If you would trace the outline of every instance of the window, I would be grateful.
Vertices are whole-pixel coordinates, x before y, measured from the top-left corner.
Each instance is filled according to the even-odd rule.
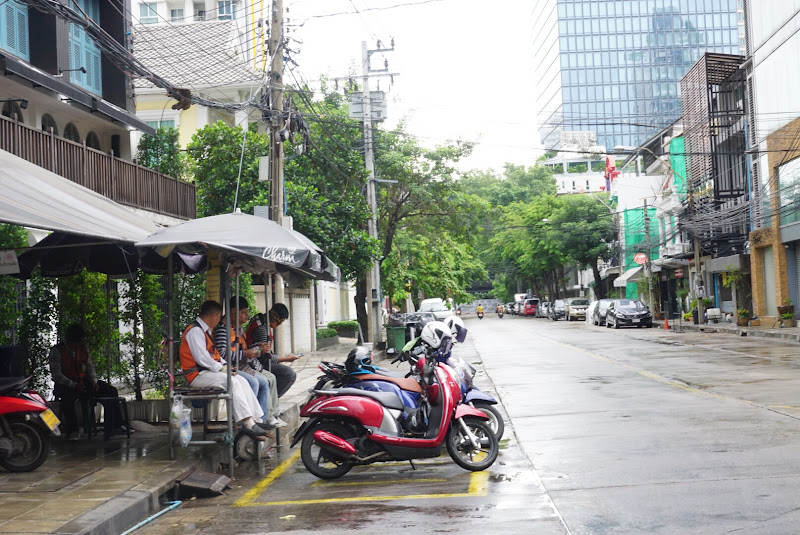
[[[236,4],[234,1],[228,0],[218,1],[218,20],[233,20],[236,16],[235,12]]]
[[[3,103],[2,110],[2,116],[8,117],[19,122],[19,123],[23,123],[23,119],[22,110],[18,102],[7,101]]]
[[[50,133],[57,136],[59,132],[55,119],[49,114],[44,114],[41,119],[41,127],[43,131]]]
[[[87,135],[86,142],[87,147],[97,150],[101,150],[100,140],[98,135],[94,131],[90,131]]]
[[[101,58],[100,50],[82,26],[74,23],[69,23],[69,41],[70,79],[72,83],[98,95],[102,95],[102,81]],[[79,7],[93,20],[100,20],[99,11],[99,0],[75,0]],[[85,69],[86,73],[80,72],[81,68]]]
[[[149,120],[144,122],[149,126],[155,129],[162,128],[175,128],[175,120]]]
[[[77,143],[81,143],[81,140],[79,132],[77,128],[74,124],[70,122],[65,127],[64,134],[64,138]]]
[[[0,7],[0,48],[26,60],[30,60],[29,49],[28,20],[28,6],[13,0],[9,0]]]
[[[139,21],[142,24],[153,24],[158,22],[157,7],[157,3],[143,3],[139,6],[140,8]]]
[[[201,21],[205,20],[205,12],[203,4],[193,4],[194,21]]]

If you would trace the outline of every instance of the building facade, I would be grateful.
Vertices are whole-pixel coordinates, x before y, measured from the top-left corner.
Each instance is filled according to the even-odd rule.
[[[598,144],[611,149],[617,146],[636,146],[681,116],[679,81],[706,51],[739,54],[743,43],[743,16],[736,0],[542,0],[535,3],[533,11],[534,39],[533,46],[540,139],[547,151],[559,146],[560,131],[596,130]]]

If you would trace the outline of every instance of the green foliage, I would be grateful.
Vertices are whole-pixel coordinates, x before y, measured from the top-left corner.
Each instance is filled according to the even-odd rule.
[[[202,304],[205,299],[205,285],[206,279],[205,274],[187,275],[179,274],[175,274],[173,285],[173,331],[172,335],[176,349],[180,341],[182,334],[186,327],[196,318]]]
[[[57,342],[52,335],[56,322],[56,287],[54,279],[42,277],[37,266],[26,286],[26,297],[21,320],[19,336],[19,343],[26,348],[27,360],[26,373],[34,376],[33,382],[36,389],[43,391],[47,389],[47,383],[50,377],[48,356],[50,348]]]
[[[603,172],[605,171],[606,163],[605,161],[592,161],[591,164],[591,170],[594,172]]]
[[[267,135],[257,133],[257,123],[252,123],[246,137],[243,161],[242,159],[243,129],[218,121],[195,132],[186,150],[190,158],[190,168],[197,186],[198,217],[230,213],[234,211],[234,203],[237,193],[237,180],[241,160],[243,162],[238,194],[238,206],[244,213],[252,213],[252,207],[259,205],[269,206],[269,195],[268,182],[259,182],[259,157],[269,155],[269,139]]]
[[[8,276],[0,276],[0,345],[9,345],[14,343],[18,326],[19,316],[18,298],[23,288],[23,283],[14,277]],[[27,246],[27,233],[23,227],[7,224],[0,224],[0,250],[4,250],[22,248]]]
[[[337,331],[332,328],[325,328],[321,329],[316,329],[316,338],[319,339],[329,338],[337,336]]]
[[[167,379],[160,367],[160,346],[163,336],[160,321],[163,314],[157,303],[164,296],[160,276],[146,275],[140,269],[131,280],[122,282],[120,286],[120,304],[119,319],[126,328],[121,336],[122,353],[128,359],[122,362],[127,371],[123,376],[127,384],[134,390],[137,400],[141,400],[145,383],[158,387],[163,386]]]
[[[573,163],[569,163],[567,167],[568,173],[587,173],[588,167],[586,163],[571,162]]]
[[[328,323],[328,328],[340,330],[357,330],[358,326],[358,322],[354,320],[345,320],[343,321],[332,321]]]
[[[794,313],[792,312],[785,312],[781,314],[780,315],[781,319],[794,319]]]
[[[137,148],[136,160],[139,164],[169,176],[182,179],[186,178],[188,164],[186,155],[180,148],[177,129],[168,127],[162,127],[157,129],[155,137],[146,134],[142,136]]]
[[[86,332],[86,344],[97,371],[98,377],[110,378],[121,376],[126,369],[120,361],[118,353],[119,331],[115,315],[116,311],[113,292],[106,292],[107,277],[103,274],[91,273],[85,270],[78,274],[70,277],[57,278],[58,296],[58,330],[62,336],[68,325],[75,323],[82,325]]]
[[[748,309],[744,308],[740,308],[738,309],[737,310],[737,317],[743,319],[749,318],[750,316],[750,312]]]
[[[516,202],[530,202],[541,195],[554,195],[558,189],[551,170],[541,165],[529,167],[511,164],[505,164],[503,176],[497,176],[494,172],[473,170],[459,180],[459,184],[465,193],[473,194],[487,201],[494,207],[506,206]]]

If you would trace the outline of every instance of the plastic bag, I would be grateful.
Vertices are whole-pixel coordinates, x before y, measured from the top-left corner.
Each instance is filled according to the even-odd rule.
[[[178,431],[179,441],[182,447],[186,447],[191,440],[192,436],[191,417],[191,409],[186,407],[181,396],[177,394],[173,400],[172,408],[170,414],[170,424],[174,429]]]

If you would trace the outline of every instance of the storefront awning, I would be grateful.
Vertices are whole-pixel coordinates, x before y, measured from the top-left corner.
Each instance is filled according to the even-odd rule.
[[[47,170],[5,151],[0,150],[0,222],[101,239],[126,242],[137,242],[158,230],[158,226],[148,219],[101,195]]]
[[[624,274],[614,280],[614,287],[625,287],[627,283],[632,282],[636,280],[641,279],[642,275],[642,266],[637,266],[637,267],[626,270]]]

